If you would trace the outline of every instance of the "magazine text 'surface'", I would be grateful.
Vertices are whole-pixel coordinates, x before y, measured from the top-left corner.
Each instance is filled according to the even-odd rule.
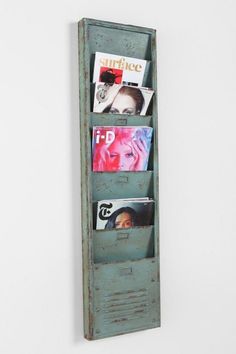
[[[93,76],[93,82],[102,82],[112,84],[120,84],[125,83],[134,86],[142,86],[146,65],[146,60],[122,56],[106,53],[96,52],[95,55],[94,71]]]

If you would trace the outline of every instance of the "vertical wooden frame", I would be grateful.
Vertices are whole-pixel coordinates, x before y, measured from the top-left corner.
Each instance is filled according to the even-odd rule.
[[[84,320],[84,334],[87,339],[97,339],[160,326],[160,292],[159,269],[159,257],[158,162],[157,103],[156,31],[152,29],[89,19],[82,19],[79,23],[79,72],[80,106],[81,156],[81,186],[82,216]],[[91,113],[91,98],[93,59],[96,51],[105,52],[149,60],[149,74],[146,78],[146,82],[154,89],[155,93],[152,104],[152,113],[145,117],[121,115]],[[92,156],[91,149],[91,130],[94,125],[146,125],[154,127],[152,163],[149,171],[137,172],[102,173],[93,173],[91,167]],[[148,196],[155,198],[155,214],[153,226],[135,228],[124,231],[111,230],[107,231],[97,231],[93,229],[93,202],[98,200],[128,197],[141,197]]]

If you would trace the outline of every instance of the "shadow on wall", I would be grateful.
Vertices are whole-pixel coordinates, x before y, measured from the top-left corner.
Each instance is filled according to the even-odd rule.
[[[79,119],[79,86],[78,51],[78,23],[69,23],[69,52],[70,58],[69,63],[70,67],[69,68],[70,80],[69,84],[70,104],[70,135],[71,149],[70,153],[71,159],[71,192],[72,236],[72,244],[73,248],[72,252],[73,260],[73,268],[72,272],[73,276],[73,286],[72,313],[74,333],[73,340],[75,343],[82,340],[85,340],[83,336],[83,300],[82,293],[83,295],[82,276],[82,256],[81,223],[81,212],[80,189],[80,142]]]

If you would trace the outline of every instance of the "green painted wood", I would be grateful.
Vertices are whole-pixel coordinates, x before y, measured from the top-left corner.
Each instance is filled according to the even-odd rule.
[[[106,199],[111,199],[111,195],[113,199],[136,197],[154,197],[153,192],[153,172],[151,171],[139,172],[116,172],[118,173],[110,172],[98,172],[92,174],[93,192],[94,201]]]
[[[94,322],[94,339],[145,329],[156,327],[160,326],[160,312],[159,275],[157,271],[158,263],[158,259],[152,258],[145,258],[138,261],[129,261],[115,264],[101,265],[97,264],[94,268],[94,311],[95,315]]]
[[[84,333],[85,337],[91,340],[148,328],[158,327],[160,323],[159,249],[158,164],[157,99],[156,66],[156,32],[152,29],[83,18],[79,23],[79,74],[80,96],[80,127],[81,149],[81,185],[83,260]],[[150,61],[150,69],[146,79],[146,85],[154,88],[156,94],[153,99],[150,115],[144,117],[136,116],[101,114],[92,113],[92,76],[94,55],[96,51],[100,51],[134,57]],[[150,157],[149,171],[140,172],[104,173],[93,173],[91,169],[91,130],[94,125],[148,125],[154,128],[153,146]],[[108,199],[128,197],[141,197],[143,196],[153,197],[155,201],[155,210],[154,225],[144,228],[137,228],[126,230],[107,230],[97,231],[93,230],[93,201],[101,199]]]
[[[116,54],[120,55],[122,49],[122,55],[137,58],[148,60],[151,60],[151,56],[150,45],[151,47],[150,37],[149,33],[144,33],[141,31],[132,31],[120,29],[120,27],[112,24],[110,27],[101,25],[101,21],[97,24],[89,26],[89,44],[90,52],[94,53],[97,51]]]
[[[93,316],[93,293],[91,290],[93,287],[92,264],[92,220],[91,201],[92,199],[90,179],[91,173],[87,161],[91,157],[91,153],[89,131],[88,121],[90,110],[90,102],[88,101],[89,89],[90,86],[88,77],[89,67],[88,63],[89,53],[88,47],[86,44],[88,40],[88,30],[85,21],[79,21],[79,31],[78,35],[79,41],[79,76],[80,108],[80,130],[81,152],[81,189],[83,192],[81,195],[81,217],[83,221],[82,224],[82,235],[83,241],[82,245],[83,259],[83,287],[84,309],[84,331],[85,337],[89,339],[92,338],[92,325],[91,327]]]
[[[145,227],[138,227],[130,229],[116,230],[98,230],[93,232],[94,263],[109,263],[121,261],[134,260],[145,258],[153,257],[153,234],[154,230],[153,226],[147,226]]]
[[[133,116],[121,114],[101,113],[91,113],[91,127],[94,126],[108,126],[112,125],[117,126],[152,126],[152,116]]]

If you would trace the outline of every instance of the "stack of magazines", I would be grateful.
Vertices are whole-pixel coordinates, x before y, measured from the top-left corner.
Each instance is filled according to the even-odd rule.
[[[151,88],[142,87],[147,61],[145,60],[105,53],[95,52],[95,58],[93,80],[95,87],[93,111],[99,113],[127,114],[134,115],[146,115],[147,110],[154,92]]]
[[[93,105],[93,112],[102,113],[134,115],[138,115],[142,116],[146,115],[152,98],[154,93],[152,89],[143,86],[144,77],[147,70],[147,61],[145,60],[122,56],[106,53],[96,52],[94,65],[93,80],[95,87]],[[143,126],[94,126],[92,133],[92,167],[94,172],[147,171],[153,132],[153,127]],[[135,198],[107,200],[100,200],[94,204],[94,226],[97,230],[106,229],[112,229],[129,228],[137,226],[153,225],[154,200],[145,196],[144,198]]]
[[[126,199],[104,200],[100,201],[96,203],[97,210],[96,225],[96,230],[107,229],[120,229],[129,228],[137,226],[145,226],[153,224],[153,209],[154,203],[153,199],[147,198],[130,198]]]

